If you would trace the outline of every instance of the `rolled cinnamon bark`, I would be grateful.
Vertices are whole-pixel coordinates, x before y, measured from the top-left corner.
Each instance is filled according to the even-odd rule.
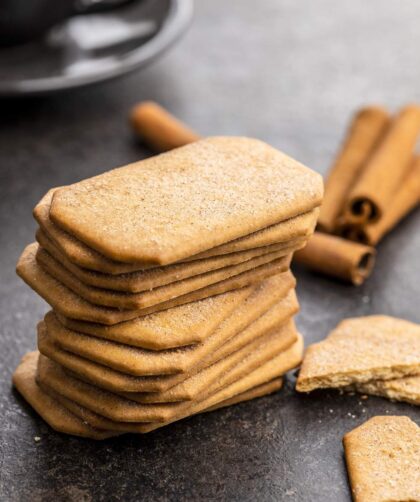
[[[134,107],[131,112],[130,121],[135,131],[144,141],[149,146],[154,150],[158,152],[164,152],[187,144],[198,140],[200,137],[180,121],[156,103],[148,101],[139,104]]]
[[[413,160],[411,169],[406,175],[388,207],[386,208],[382,218],[375,223],[361,226],[350,226],[344,227],[341,231],[343,235],[350,239],[370,245],[375,245],[389,232],[398,224],[398,222],[420,204],[420,155]]]
[[[368,221],[373,223],[381,218],[389,204],[393,203],[392,198],[404,177],[409,170],[414,148],[420,132],[420,106],[411,105],[404,108],[392,122],[378,147],[368,161],[355,184],[349,193],[346,211],[353,216],[360,214],[362,207],[368,207]]]
[[[340,223],[339,227],[336,232],[336,236],[337,235],[347,240],[350,240],[355,242],[359,242],[363,244],[369,244],[364,240],[366,236],[362,235],[362,231],[363,225],[355,223],[351,223],[344,220],[343,219]]]
[[[367,160],[377,146],[390,122],[390,117],[387,111],[380,107],[372,106],[363,108],[355,115],[346,134],[345,139],[333,165],[328,174],[325,184],[325,193],[318,223],[318,227],[321,231],[332,233],[336,230],[337,222],[340,214],[344,208],[347,196],[352,186],[355,182]],[[358,221],[364,221],[368,214],[369,208],[365,206],[365,211],[359,216]]]
[[[370,274],[373,268],[376,253],[373,248],[362,244],[346,240],[339,237],[319,232],[315,232],[309,241],[306,247],[296,252],[294,256],[295,261],[304,265],[317,272],[349,282],[355,285],[361,285]]]
[[[334,231],[334,233],[338,235],[342,235],[342,228],[353,228],[356,226],[360,226],[368,223],[371,213],[371,205],[366,201],[362,201],[358,210],[358,214],[346,210],[338,217]]]

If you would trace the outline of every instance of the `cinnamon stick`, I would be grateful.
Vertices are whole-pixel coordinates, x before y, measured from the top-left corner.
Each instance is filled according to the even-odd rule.
[[[315,232],[305,247],[294,254],[295,261],[304,265],[313,270],[351,283],[355,285],[361,285],[370,274],[373,268],[376,252],[372,247],[343,239],[339,237],[319,232]]]
[[[398,224],[398,222],[420,204],[420,156],[416,156],[412,162],[410,170],[402,181],[390,204],[387,207],[381,219],[374,223],[362,226],[354,225],[349,225],[341,230],[343,236],[356,241],[371,245],[376,245],[389,232]]]
[[[346,202],[346,197],[366,162],[378,144],[390,122],[390,117],[387,111],[380,107],[373,106],[363,108],[355,115],[346,134],[345,139],[325,182],[325,193],[318,223],[318,227],[321,231],[332,233],[336,230],[337,222]],[[359,219],[361,222],[366,218],[370,209],[366,206]]]
[[[369,275],[374,265],[375,250],[371,247],[319,232],[315,232],[305,248],[295,253],[295,260],[306,265],[314,270],[346,281],[356,285],[362,284]],[[355,117],[348,138],[336,163],[336,168],[332,170],[330,183],[337,189],[336,195],[330,198],[336,201],[330,205],[331,213],[335,214],[334,225],[338,214],[342,207],[348,188],[342,190],[344,184],[350,183],[363,167],[363,160],[371,153],[382,134],[389,120],[387,112],[379,107],[371,107],[361,110]],[[145,102],[135,107],[132,113],[131,120],[134,128],[148,144],[158,151],[165,151],[197,140],[200,137],[154,102]]]
[[[420,107],[413,105],[404,108],[392,122],[379,145],[363,169],[360,176],[350,191],[346,210],[350,214],[349,219],[360,214],[362,207],[368,208],[367,220],[372,223],[379,220],[385,212],[388,205],[392,203],[392,198],[404,177],[409,170],[414,148],[420,132]]]
[[[132,109],[130,121],[136,133],[142,138],[144,142],[154,150],[158,152],[164,152],[187,144],[198,140],[199,136],[189,128],[159,105],[151,101],[147,101],[137,105]]]

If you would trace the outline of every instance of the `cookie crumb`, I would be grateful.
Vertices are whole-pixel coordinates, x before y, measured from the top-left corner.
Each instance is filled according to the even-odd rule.
[[[35,442],[37,442],[41,441],[41,437],[37,436],[35,436],[34,439]]]

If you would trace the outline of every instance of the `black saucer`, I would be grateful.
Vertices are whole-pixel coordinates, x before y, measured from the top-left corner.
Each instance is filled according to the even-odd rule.
[[[0,49],[0,96],[12,96],[44,94],[56,91],[84,86],[117,77],[137,69],[143,66],[159,55],[175,41],[187,27],[192,15],[192,0],[140,0],[111,12],[74,17],[49,32],[43,40],[16,47]]]

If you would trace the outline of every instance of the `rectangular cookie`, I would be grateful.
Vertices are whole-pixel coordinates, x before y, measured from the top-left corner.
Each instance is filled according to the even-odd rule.
[[[407,416],[376,416],[346,434],[343,440],[347,468],[354,502],[413,501],[420,501],[420,428]]]
[[[285,255],[295,251],[306,245],[307,240],[299,239],[283,244],[276,244],[214,257],[205,259],[197,260],[187,263],[181,263],[134,272],[115,275],[88,270],[72,263],[42,231],[37,231],[37,240],[41,247],[70,273],[87,286],[128,293],[137,293],[154,289],[196,276],[242,263],[256,257],[283,250]]]
[[[220,282],[278,259],[283,258],[291,252],[290,248],[250,259],[245,262],[205,273],[153,289],[136,293],[127,293],[88,286],[74,276],[42,248],[37,247],[35,256],[39,265],[50,275],[87,301],[96,305],[129,310],[138,310],[147,308],[194,292],[216,283]]]
[[[120,432],[104,430],[90,426],[86,421],[81,419],[75,415],[48,394],[41,390],[35,382],[35,377],[38,359],[38,352],[30,352],[25,355],[16,369],[13,375],[13,384],[15,387],[24,398],[47,423],[56,431],[77,436],[100,440],[119,435]]]
[[[50,388],[47,392],[38,386],[35,380],[36,368],[38,357],[37,351],[25,355],[15,372],[13,378],[13,382],[17,390],[22,396],[53,429],[59,432],[97,440],[105,439],[110,437],[117,436],[124,432],[137,432],[132,430],[124,430],[121,426],[119,431],[111,431],[104,428],[95,428],[89,425],[97,417],[104,423],[105,419],[63,397],[53,393]],[[281,388],[283,379],[278,378],[269,382],[262,384],[242,393],[232,397],[205,411],[210,411],[270,394]],[[115,427],[115,422],[108,421],[109,425]],[[66,406],[60,402],[65,400]]]
[[[72,330],[129,345],[152,350],[164,350],[203,342],[214,330],[218,323],[229,316],[229,320],[225,324],[224,329],[231,329],[231,325],[238,326],[238,330],[243,329],[251,322],[255,320],[284,296],[287,291],[295,287],[296,281],[292,273],[288,271],[268,278],[258,284],[186,304],[177,307],[109,326],[67,318],[56,313],[61,323]]]
[[[298,339],[296,330],[293,322],[289,321],[277,327],[264,335],[240,348],[236,351],[222,359],[195,372],[181,383],[160,394],[157,399],[149,393],[119,393],[117,394],[141,404],[168,403],[184,402],[186,404],[199,400],[213,388],[220,388],[220,382],[223,378],[223,385],[227,386],[261,366],[267,361],[291,347]],[[186,393],[192,399],[185,400],[180,398]]]
[[[54,191],[49,216],[54,223],[100,253],[113,260],[131,263],[150,263],[167,265],[309,211],[321,205],[323,190],[321,176],[266,144],[255,139],[231,137],[216,137],[205,139],[183,147],[94,177]]]
[[[290,348],[257,369],[249,373],[241,379],[226,387],[222,388],[217,392],[206,397],[201,401],[193,404],[189,410],[171,420],[165,423],[146,423],[143,429],[144,432],[150,432],[158,428],[168,425],[173,422],[201,412],[207,409],[213,409],[217,404],[226,400],[245,390],[282,375],[295,368],[299,365],[302,359],[303,347],[303,338],[298,334],[298,339]]]
[[[141,402],[171,402],[195,399],[200,389],[191,385],[190,378],[200,371],[239,350],[248,344],[256,341],[265,335],[277,331],[291,316],[294,302],[287,298],[284,303],[289,303],[289,311],[284,311],[282,319],[271,319],[271,321],[257,321],[253,323],[246,329],[233,336],[217,350],[209,352],[183,373],[151,377],[136,377],[110,368],[99,363],[94,362],[62,349],[52,342],[45,334],[45,330],[41,322],[38,328],[38,347],[40,352],[62,366],[80,379],[104,389],[119,393],[123,392],[136,393],[136,401]]]
[[[213,394],[208,396],[204,396],[202,400],[192,403],[190,407],[172,421],[179,420],[188,416],[206,411],[215,409],[220,405],[245,393],[250,389],[255,389],[274,381],[279,381],[279,375],[284,374],[298,365],[301,359],[303,350],[303,339],[299,336],[299,340],[287,350],[272,359],[260,367],[239,380],[222,388]],[[127,432],[133,432],[144,433],[172,422],[161,423],[153,423],[118,421],[113,420],[95,412],[66,397],[59,392],[53,390],[55,394],[62,404],[70,409],[74,413],[87,422],[98,427],[111,427],[116,430]],[[52,386],[47,386],[49,393]]]
[[[43,356],[39,357],[37,381],[52,388],[57,392],[99,414],[116,421],[141,422],[162,422],[167,421],[181,414],[190,407],[190,402],[180,402],[141,404],[86,383],[64,372],[60,366]],[[290,329],[286,329],[274,334],[256,349],[252,350],[244,348],[241,354],[235,354],[229,357],[235,360],[236,366],[229,370],[226,360],[215,364],[202,371],[195,378],[205,383],[207,376],[212,374],[221,365],[227,370],[223,377],[219,375],[218,380],[208,387],[207,392],[213,394],[223,386],[223,381],[229,378],[232,371],[237,379],[246,375],[251,371],[284,350],[290,342]]]
[[[45,316],[45,339],[64,350],[80,356],[94,362],[133,376],[164,375],[169,374],[184,373],[198,364],[209,354],[221,358],[235,350],[237,346],[236,337],[247,340],[254,338],[272,329],[297,312],[297,300],[293,296],[285,302],[280,301],[269,310],[243,330],[239,329],[243,322],[239,326],[231,323],[229,318],[219,326],[212,335],[201,344],[163,351],[151,351],[106,340],[77,332],[64,327],[59,321],[52,311]]]
[[[50,221],[49,214],[53,194],[56,189],[51,189],[34,208],[34,216],[40,226],[42,234],[37,232],[37,238],[43,235],[51,241],[69,261],[83,268],[109,274],[123,274],[157,267],[159,265],[147,264],[125,263],[112,260],[102,255]],[[253,249],[280,243],[286,244],[296,241],[306,241],[313,233],[320,209],[316,208],[305,213],[281,222],[240,238],[234,240],[180,261],[178,264],[216,256]]]
[[[96,305],[85,300],[58,281],[40,267],[35,259],[36,247],[29,245],[21,255],[16,269],[19,276],[55,310],[63,316],[75,319],[110,325],[119,323],[155,312],[172,308],[185,303],[189,303],[237,289],[259,282],[270,276],[286,271],[289,267],[291,256],[284,257],[251,270],[242,273],[227,279],[169,301],[139,310],[124,310]]]

